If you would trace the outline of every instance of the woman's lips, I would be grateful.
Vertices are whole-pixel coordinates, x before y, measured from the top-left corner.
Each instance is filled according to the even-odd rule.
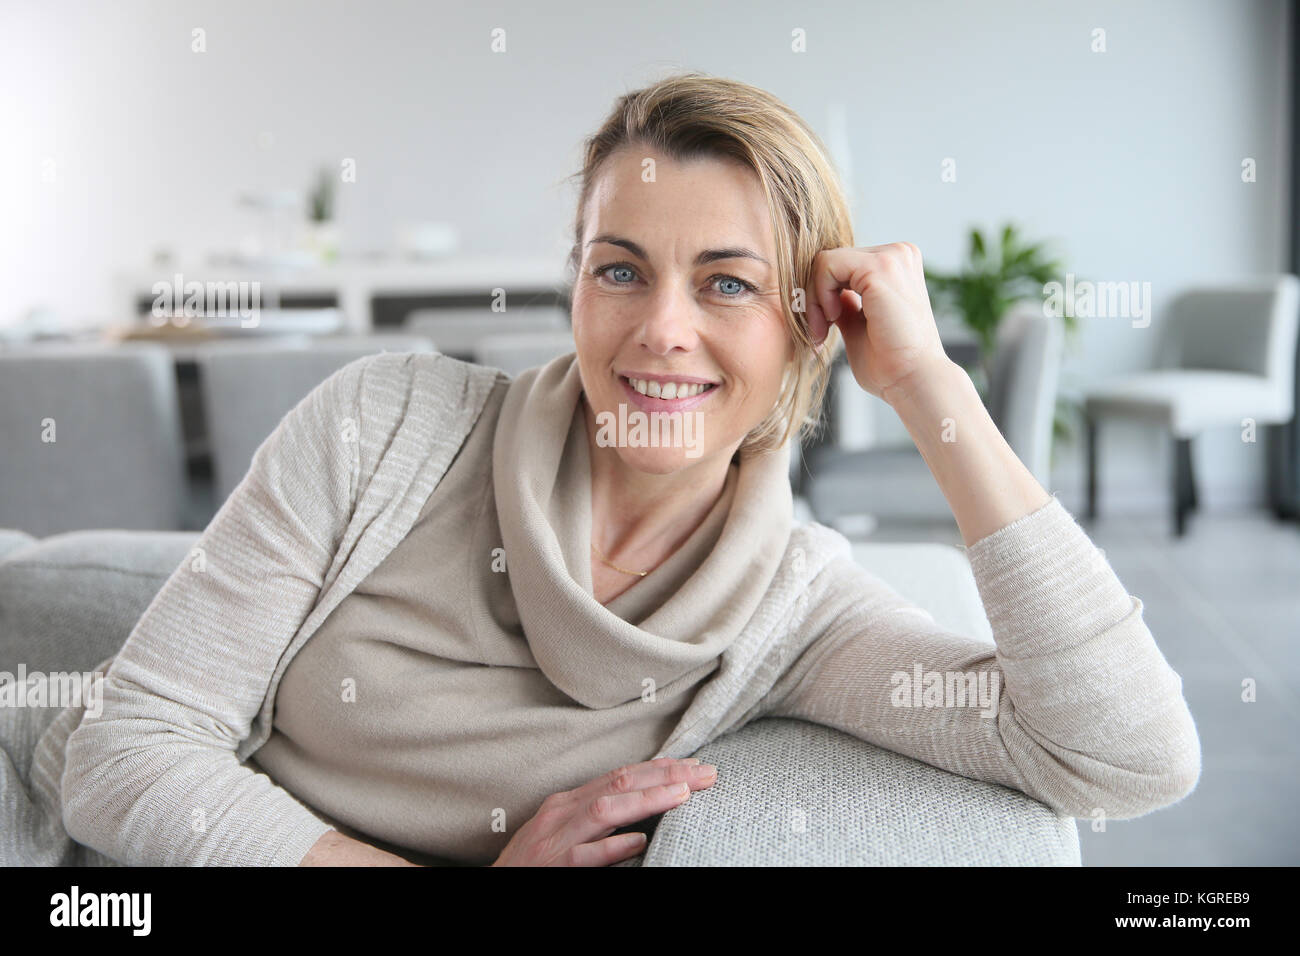
[[[624,392],[628,397],[629,402],[639,409],[647,413],[658,412],[664,413],[681,412],[692,410],[707,400],[723,386],[717,385],[696,395],[680,399],[663,399],[641,394],[622,376],[617,376]]]

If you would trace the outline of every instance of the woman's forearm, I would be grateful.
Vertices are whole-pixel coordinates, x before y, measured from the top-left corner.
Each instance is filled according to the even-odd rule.
[[[330,830],[322,835],[299,864],[301,866],[419,866],[406,859],[345,835],[335,830]]]
[[[1011,449],[986,410],[969,375],[959,365],[945,358],[912,374],[883,396],[899,415],[949,503],[967,547],[1048,503],[1052,498]]]

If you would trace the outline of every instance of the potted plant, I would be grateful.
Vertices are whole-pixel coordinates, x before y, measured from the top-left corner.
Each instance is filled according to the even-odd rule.
[[[925,269],[925,279],[936,311],[953,311],[976,336],[980,353],[979,368],[970,371],[982,398],[986,395],[999,324],[1016,304],[1030,300],[1042,302],[1045,284],[1054,281],[1064,282],[1064,266],[1045,251],[1043,243],[1028,243],[1021,238],[1016,227],[1009,222],[1002,229],[1000,241],[994,244],[977,228],[971,229],[968,262],[959,272],[946,274]],[[1058,397],[1053,428],[1054,439],[1070,438],[1068,400]],[[1063,319],[1067,337],[1077,332],[1077,317],[1067,313]]]
[[[311,249],[322,261],[329,262],[334,260],[338,253],[338,237],[337,230],[333,222],[335,195],[335,180],[329,169],[322,167],[318,172],[315,184],[309,194],[309,233],[308,238]]]

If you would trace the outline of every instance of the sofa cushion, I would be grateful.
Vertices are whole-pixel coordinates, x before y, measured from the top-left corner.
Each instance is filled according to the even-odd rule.
[[[8,555],[21,548],[27,547],[37,542],[37,538],[27,532],[16,529],[0,528],[0,561]]]
[[[30,671],[88,670],[117,652],[156,594],[188,554],[200,535],[196,532],[153,532],[99,530],[61,533],[0,553],[0,671],[15,672],[20,662]]]

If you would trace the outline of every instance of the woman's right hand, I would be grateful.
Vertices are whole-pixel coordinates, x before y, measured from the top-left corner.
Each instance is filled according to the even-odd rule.
[[[643,852],[646,842],[644,834],[633,832],[611,835],[612,830],[664,812],[684,802],[692,790],[710,788],[716,781],[716,768],[692,758],[680,759],[665,757],[616,769],[576,789],[553,794],[545,799],[537,813],[516,832],[492,866],[608,866]]]

